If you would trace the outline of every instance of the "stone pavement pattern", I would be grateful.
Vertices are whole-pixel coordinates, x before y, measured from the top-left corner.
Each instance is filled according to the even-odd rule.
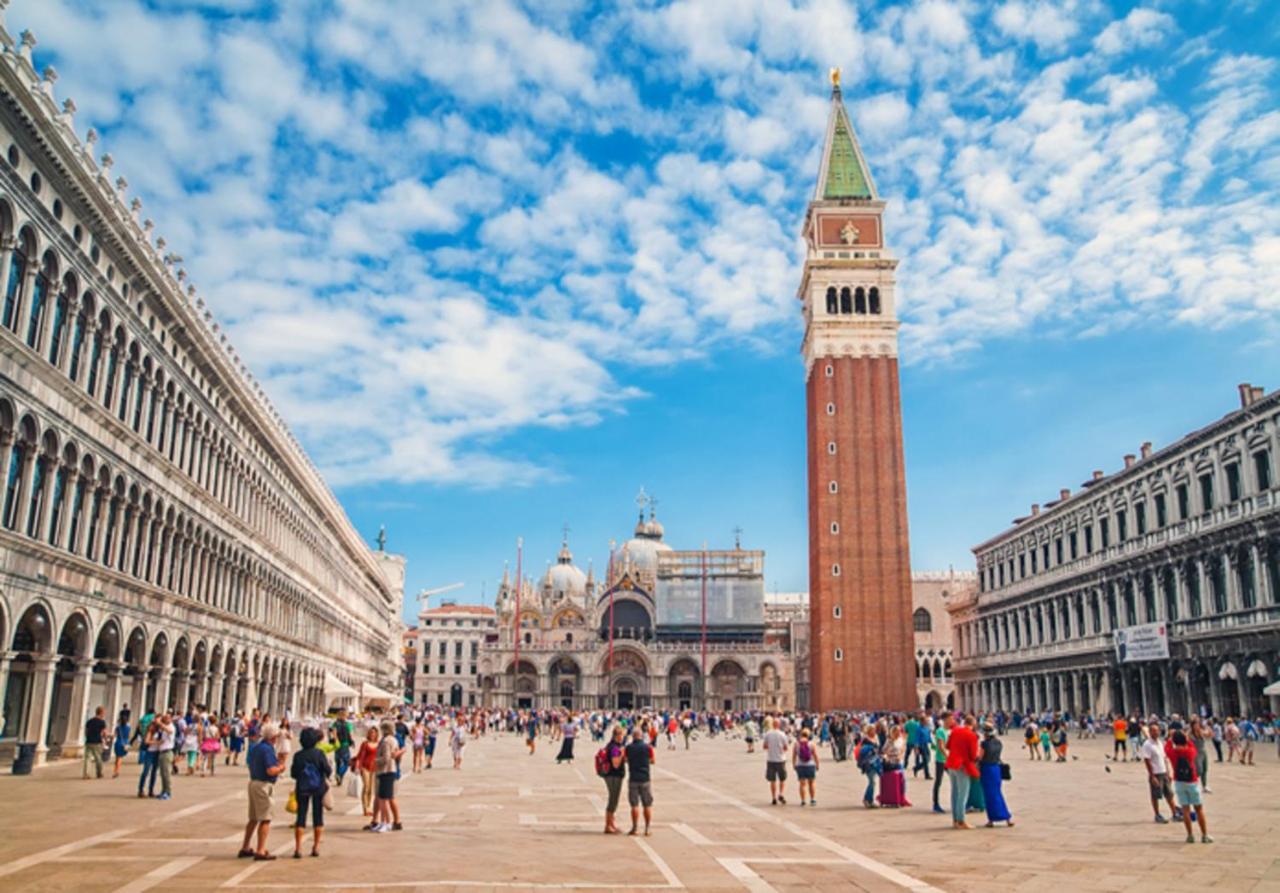
[[[1015,779],[1007,789],[1017,828],[952,832],[948,818],[929,812],[929,785],[908,782],[913,809],[867,811],[859,805],[863,782],[850,763],[824,762],[818,780],[818,808],[770,807],[761,754],[749,755],[739,740],[701,738],[690,751],[658,749],[654,835],[647,839],[601,835],[604,787],[592,772],[593,744],[581,740],[576,764],[556,766],[555,747],[544,741],[533,758],[513,735],[473,741],[461,772],[442,766],[400,782],[400,799],[406,831],[377,835],[362,832],[359,804],[338,791],[321,858],[258,863],[234,858],[245,819],[244,770],[221,768],[215,779],[177,777],[171,802],[135,799],[137,763],[130,759],[120,780],[81,781],[78,765],[57,764],[26,778],[0,777],[6,834],[0,836],[0,889],[7,891],[142,891],[152,889],[440,890],[601,889],[954,891],[1171,890],[1280,891],[1280,764],[1272,747],[1261,751],[1257,768],[1212,764],[1207,802],[1215,845],[1185,845],[1181,826],[1157,826],[1151,820],[1141,766],[1106,763],[1106,741],[1072,742],[1079,759],[1065,764],[1029,763],[1008,737]],[[283,857],[292,852],[292,833],[282,806],[290,785],[277,785],[278,813],[270,844]]]

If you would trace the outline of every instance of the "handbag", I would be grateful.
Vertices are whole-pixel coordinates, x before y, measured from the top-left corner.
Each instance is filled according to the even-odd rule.
[[[1011,767],[1008,763],[1000,762],[1000,772],[1002,781],[1012,781],[1012,776]]]
[[[325,810],[333,810],[335,806],[331,787],[326,787],[323,799],[323,805]]]

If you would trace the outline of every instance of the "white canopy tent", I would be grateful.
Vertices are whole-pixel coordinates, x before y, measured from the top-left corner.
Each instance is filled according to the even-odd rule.
[[[396,700],[396,696],[370,683],[366,682],[361,685],[360,696],[360,706],[362,710],[371,707],[379,707],[388,710]]]
[[[331,673],[326,671],[324,681],[324,695],[326,706],[330,706],[337,702],[346,702],[359,696],[358,692]]]
[[[1267,696],[1280,696],[1280,680],[1265,687],[1262,693]]]

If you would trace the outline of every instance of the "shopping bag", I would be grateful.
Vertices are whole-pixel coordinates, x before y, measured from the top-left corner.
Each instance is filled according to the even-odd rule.
[[[325,810],[332,810],[335,808],[332,789],[327,787],[323,797],[323,805]]]
[[[358,772],[353,771],[348,774],[348,779],[346,787],[346,792],[349,797],[356,798],[360,798],[362,794],[362,778]]]
[[[285,808],[288,813],[296,814],[298,810],[298,804],[296,791],[290,791]]]

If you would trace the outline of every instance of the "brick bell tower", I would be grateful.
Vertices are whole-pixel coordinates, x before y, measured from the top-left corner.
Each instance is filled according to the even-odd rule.
[[[798,296],[803,304],[808,433],[811,709],[853,709],[916,709],[910,566],[897,352],[899,324],[895,312],[895,259],[885,246],[881,219],[886,204],[879,197],[843,102],[837,69],[833,69],[831,106],[816,189],[802,228],[807,250]]]

